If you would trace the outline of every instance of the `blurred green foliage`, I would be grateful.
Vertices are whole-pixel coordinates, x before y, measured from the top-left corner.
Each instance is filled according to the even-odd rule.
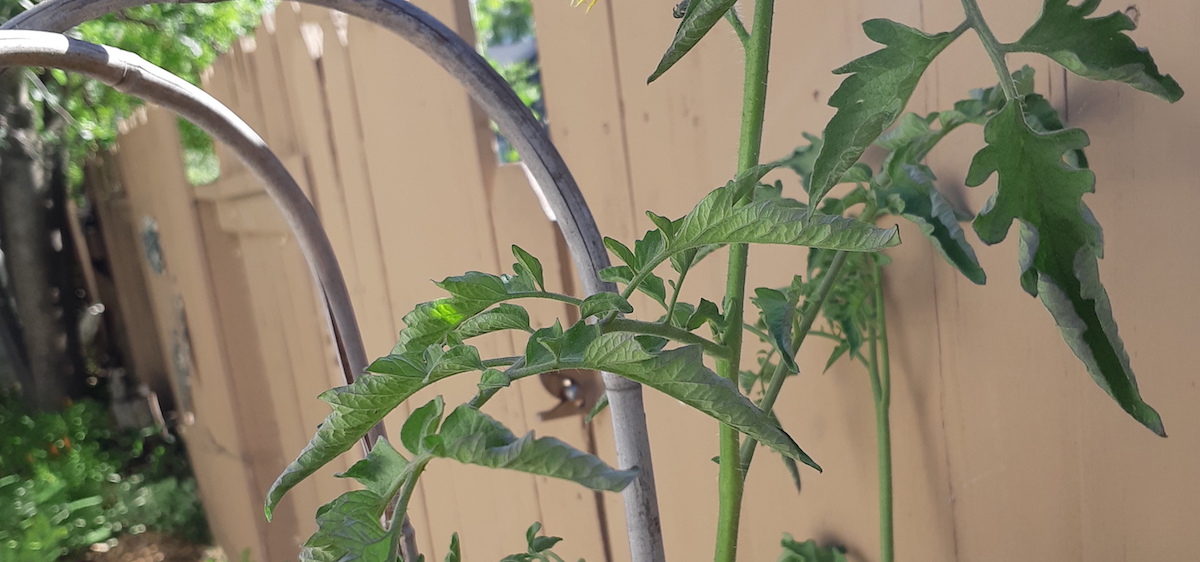
[[[48,562],[98,542],[109,541],[122,534],[136,534],[151,530],[167,533],[192,542],[206,543],[211,539],[181,442],[165,439],[152,428],[141,431],[118,431],[102,405],[91,401],[75,403],[58,413],[28,415],[16,395],[0,395],[0,562]]]
[[[472,12],[476,34],[477,47],[487,61],[509,84],[521,100],[544,126],[547,122],[540,75],[540,65],[536,52],[536,43],[531,57],[521,60],[501,62],[489,53],[492,49],[521,43],[535,39],[535,30],[531,0],[473,0]],[[499,159],[503,162],[515,162],[520,159],[516,152],[501,135],[497,134]]]
[[[213,4],[156,4],[127,10],[85,23],[70,33],[73,37],[130,51],[194,84],[199,84],[202,72],[238,38],[253,31],[270,0],[232,0]],[[141,100],[120,93],[95,81],[57,70],[37,70],[28,74],[34,82],[33,97],[45,119],[65,120],[65,128],[45,128],[48,140],[57,144],[64,142],[70,152],[70,185],[78,185],[82,178],[81,163],[89,153],[112,144],[116,139],[118,122],[142,104]],[[211,138],[197,127],[181,120],[181,133],[189,179],[195,185],[215,180],[218,169]],[[0,0],[0,19],[6,20],[29,5],[27,0]]]

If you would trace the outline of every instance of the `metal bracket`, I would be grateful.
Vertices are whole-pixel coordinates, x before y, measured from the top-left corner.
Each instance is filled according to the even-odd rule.
[[[544,388],[561,402],[554,407],[538,414],[540,420],[545,421],[577,415],[584,415],[591,411],[604,392],[603,381],[598,372],[590,370],[563,370],[543,374],[539,376]]]

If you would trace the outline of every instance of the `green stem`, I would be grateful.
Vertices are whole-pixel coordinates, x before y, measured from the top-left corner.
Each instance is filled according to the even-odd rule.
[[[502,357],[482,360],[482,363],[485,368],[492,368],[504,366],[511,366],[524,358],[520,356],[512,356],[508,357]]]
[[[848,255],[847,251],[838,251],[832,260],[811,302],[806,308],[795,333],[790,351],[794,357],[808,335],[828,295],[836,284]],[[760,405],[763,412],[768,414],[772,411],[787,375],[787,369],[781,360],[773,373]],[[748,438],[740,449],[740,461],[744,472],[748,471],[757,447],[757,441]]]
[[[1007,99],[1013,101],[1017,100],[1019,96],[1015,82],[1006,64],[1005,55],[1006,51],[1003,45],[995,37],[983,16],[976,0],[961,0],[969,25],[975,30],[981,41],[999,76],[999,81]]]
[[[746,47],[750,39],[749,33],[735,10],[732,8],[725,12],[725,19],[729,22],[744,48]]]
[[[602,332],[624,331],[638,334],[659,336],[685,344],[701,346],[705,353],[716,358],[728,358],[731,352],[730,348],[678,327],[662,323],[641,321],[624,318],[616,318],[602,327]]]
[[[685,264],[681,271],[669,304],[667,308],[664,322],[669,324],[672,320],[673,312],[677,304],[678,298],[687,275],[690,269],[690,262],[689,264]]]
[[[511,300],[525,298],[540,298],[559,301],[578,307],[582,305],[582,300],[571,296],[555,293],[543,291],[529,291],[525,292],[517,292],[509,293],[505,300]]]
[[[744,95],[738,158],[738,174],[759,164],[766,99],[769,62],[775,0],[758,0],[755,4],[751,35],[745,45]],[[732,562],[736,560],[742,496],[744,491],[744,474],[740,460],[739,435],[736,429],[722,424],[720,431],[719,506],[715,562]],[[743,328],[743,317],[748,259],[748,244],[732,244],[730,250],[725,300],[728,325],[722,343],[731,351],[728,358],[717,361],[718,372],[736,385],[740,368]],[[746,199],[752,198],[752,189]]]
[[[420,476],[431,458],[427,456],[417,456],[412,461],[409,468],[410,472],[404,480],[400,495],[390,519],[389,529],[393,534],[392,543],[388,560],[393,560],[397,559],[400,541],[403,534],[400,527]]]
[[[892,465],[890,423],[890,362],[886,318],[886,307],[883,294],[881,267],[875,263],[873,272],[875,317],[869,325],[871,344],[868,368],[875,405],[877,440],[878,485],[881,547],[881,562],[892,562],[894,558],[894,522]]]

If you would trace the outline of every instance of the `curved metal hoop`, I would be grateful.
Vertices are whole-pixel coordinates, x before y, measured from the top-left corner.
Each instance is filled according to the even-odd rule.
[[[563,233],[585,291],[589,294],[614,289],[600,280],[597,272],[610,265],[604,243],[586,201],[555,146],[509,86],[471,46],[434,17],[404,0],[300,0],[305,3],[336,10],[385,26],[423,51],[463,85],[515,147],[543,191]],[[638,562],[658,562],[665,559],[641,385],[612,373],[603,373],[610,402],[619,467],[639,467],[639,476],[623,493],[632,559]],[[36,29],[63,32],[81,23],[120,10],[155,3],[151,0],[47,0],[4,23],[0,29]],[[359,336],[356,323],[350,333]],[[341,336],[350,343],[344,331]]]
[[[310,202],[289,172],[256,132],[223,104],[199,88],[131,53],[117,49],[68,38],[60,34],[35,31],[0,30],[0,69],[15,66],[50,67],[83,74],[125,93],[159,105],[189,120],[217,139],[231,147],[241,160],[266,185],[266,190],[283,214],[323,292],[347,362],[344,374],[347,384],[365,369],[366,356],[346,285],[331,245]],[[404,522],[405,553],[416,553],[414,533],[406,515]],[[380,424],[373,428],[364,444],[369,449],[370,443],[386,433]]]
[[[202,90],[178,77],[147,62],[136,55],[117,49],[68,38],[55,32],[0,30],[0,67],[23,66],[52,67],[87,75],[123,92],[164,107],[188,119],[220,141],[230,146],[251,171],[265,183],[266,190],[281,210],[328,301],[334,322],[342,338],[349,361],[348,372],[356,375],[365,368],[366,356],[354,317],[348,290],[332,247],[309,200],[284,166],[256,132],[223,104]]]

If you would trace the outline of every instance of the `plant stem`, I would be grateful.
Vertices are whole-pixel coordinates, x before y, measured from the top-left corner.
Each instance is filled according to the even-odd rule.
[[[664,323],[668,324],[672,321],[673,312],[677,304],[678,298],[685,280],[690,269],[691,264],[690,263],[682,267],[671,298],[667,308]]]
[[[526,298],[539,298],[553,300],[563,302],[577,307],[582,305],[583,300],[567,295],[544,291],[530,291],[526,292],[514,292],[509,294],[505,300],[512,300]]]
[[[806,308],[795,333],[790,351],[793,356],[797,353],[810,331],[826,299],[840,276],[842,268],[848,256],[847,251],[837,251],[813,297],[812,303]],[[770,414],[777,399],[787,375],[787,367],[780,361],[773,373],[760,405],[764,413]],[[747,439],[740,449],[740,457],[743,473],[747,472],[757,449],[757,440]]]
[[[868,368],[875,405],[877,440],[878,485],[881,547],[880,562],[892,562],[894,558],[894,525],[892,464],[890,426],[890,360],[888,342],[885,304],[883,293],[881,266],[874,263],[873,281],[874,285],[875,317],[869,325],[871,344]]]
[[[751,35],[745,46],[745,61],[743,107],[738,159],[738,174],[759,164],[765,108],[774,8],[774,0],[758,0],[755,4]],[[739,434],[736,429],[722,424],[720,431],[719,508],[715,562],[732,562],[736,560],[742,496],[744,489],[744,477],[739,448]],[[748,244],[735,244],[730,246],[730,253],[725,300],[728,325],[722,342],[730,351],[729,359],[717,361],[718,372],[736,385],[740,368],[743,330],[743,314],[748,256]],[[745,199],[753,198],[752,189]]]
[[[411,462],[408,476],[404,479],[402,488],[390,521],[389,529],[394,535],[389,560],[394,560],[399,550],[399,544],[402,535],[401,530],[397,526],[403,524],[401,519],[406,517],[407,509],[418,480],[431,458],[427,456],[418,456]]]
[[[969,25],[975,30],[981,41],[998,74],[1000,85],[1007,99],[1011,101],[1017,100],[1019,96],[1016,86],[1005,60],[1005,48],[996,38],[987,24],[978,5],[977,0],[961,0]]]
[[[728,358],[731,352],[730,348],[707,339],[694,333],[674,326],[656,322],[647,322],[617,317],[601,328],[603,332],[621,331],[647,335],[659,336],[685,344],[701,346],[705,353],[716,358]]]
[[[729,22],[738,38],[744,48],[746,47],[750,39],[749,33],[735,10],[732,8],[726,12],[724,17]]]

